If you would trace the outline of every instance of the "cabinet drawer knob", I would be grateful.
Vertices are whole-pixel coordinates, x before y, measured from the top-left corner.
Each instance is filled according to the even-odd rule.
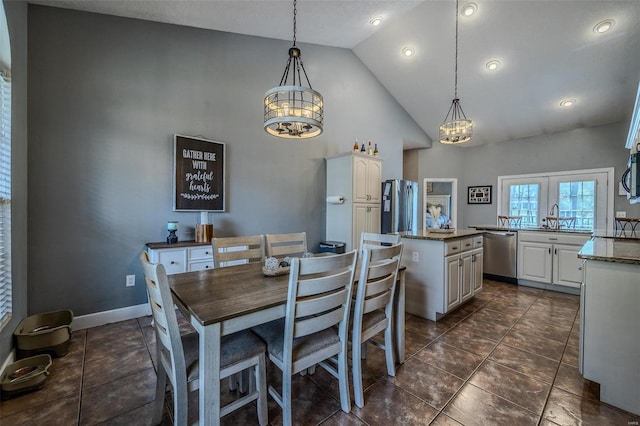
[[[452,249],[456,250],[459,248],[456,246],[452,246]]]
[[[176,262],[174,261],[169,262],[172,264],[176,264]]]

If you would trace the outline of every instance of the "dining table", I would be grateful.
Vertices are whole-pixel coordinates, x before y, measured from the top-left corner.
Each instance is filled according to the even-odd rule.
[[[201,425],[218,425],[220,421],[220,345],[221,337],[284,317],[288,291],[289,274],[275,275],[264,275],[262,263],[257,262],[219,268],[169,275],[168,280],[175,304],[199,335],[199,417]],[[400,267],[394,300],[395,310],[394,344],[396,359],[399,363],[404,363],[405,295],[404,273],[406,268]]]

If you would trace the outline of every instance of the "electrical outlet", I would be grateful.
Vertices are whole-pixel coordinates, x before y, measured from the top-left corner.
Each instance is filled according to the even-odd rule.
[[[626,218],[626,211],[616,211],[615,217],[620,218]]]
[[[126,287],[130,287],[135,286],[135,275],[127,275],[126,278]]]
[[[412,258],[413,262],[419,262],[419,252],[415,251],[413,251],[412,254]]]

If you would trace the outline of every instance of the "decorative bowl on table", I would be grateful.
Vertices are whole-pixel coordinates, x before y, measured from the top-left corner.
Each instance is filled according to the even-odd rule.
[[[290,258],[286,258],[282,261],[278,261],[278,259],[274,257],[270,257],[265,260],[265,264],[263,267],[263,271],[264,275],[271,276],[276,276],[286,274],[288,274],[290,269]]]

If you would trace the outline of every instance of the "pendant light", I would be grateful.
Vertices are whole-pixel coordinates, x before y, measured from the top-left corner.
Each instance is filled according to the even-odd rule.
[[[302,61],[300,49],[296,45],[296,17],[297,13],[296,0],[293,0],[293,45],[289,50],[289,57],[279,85],[267,91],[264,100],[264,128],[266,132],[277,137],[288,138],[310,138],[320,135],[323,130],[323,96],[312,88]],[[308,87],[303,86],[302,76],[303,74]],[[291,84],[287,81],[291,76]]]
[[[444,121],[439,128],[439,141],[444,144],[457,144],[471,141],[473,129],[473,122],[469,119],[467,119],[463,111],[457,94],[458,70],[458,20],[459,16],[458,7],[458,0],[456,0],[456,23],[455,46],[455,75],[454,98]]]

